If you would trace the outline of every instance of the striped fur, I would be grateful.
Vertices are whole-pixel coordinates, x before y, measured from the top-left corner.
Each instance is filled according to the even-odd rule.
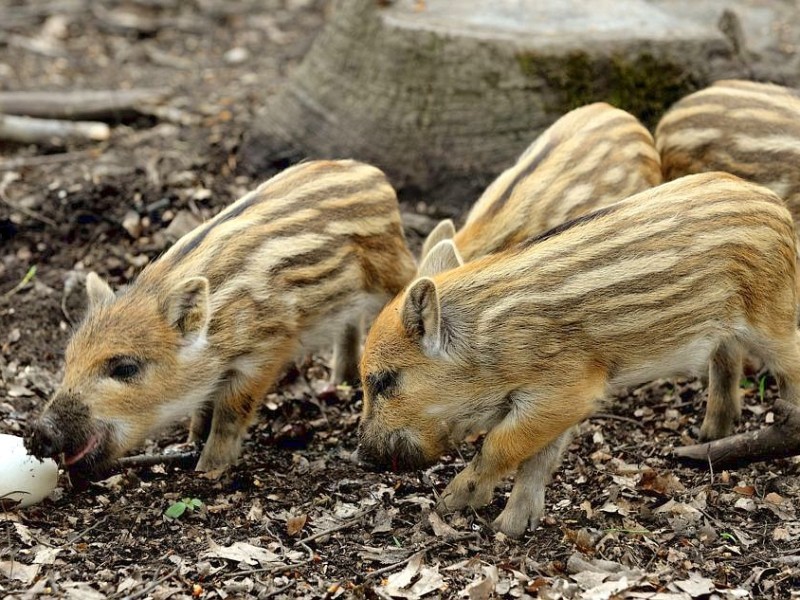
[[[671,180],[689,174],[713,171],[725,171],[768,187],[785,200],[796,224],[800,224],[800,91],[775,85],[745,81],[727,80],[685,97],[673,106],[659,122],[656,132],[656,144],[661,156],[663,172],[666,179]]]
[[[728,428],[740,410],[738,391],[741,351],[749,351],[761,357],[782,382],[782,397],[800,405],[800,347],[796,328],[795,241],[792,219],[779,198],[768,190],[724,173],[693,175],[641,193],[570,222],[510,249],[462,265],[451,241],[443,241],[431,250],[418,278],[380,313],[367,338],[360,369],[365,388],[359,455],[367,462],[410,468],[425,466],[473,431],[489,430],[481,450],[444,492],[438,509],[446,511],[488,503],[498,479],[516,470],[515,484],[507,506],[494,525],[509,535],[519,535],[542,514],[545,484],[568,440],[571,428],[593,413],[611,392],[654,379],[710,371],[709,401],[704,430],[711,435]]]
[[[132,285],[115,297],[110,288],[95,276],[89,278],[90,312],[68,345],[64,381],[39,422],[51,430],[71,432],[58,448],[70,462],[104,463],[132,449],[154,430],[174,420],[192,414],[191,441],[206,441],[197,469],[223,468],[237,460],[243,435],[263,396],[274,384],[286,365],[301,353],[335,342],[333,379],[357,379],[361,320],[371,317],[413,277],[416,267],[404,240],[395,193],[380,170],[354,161],[315,161],[292,167],[266,182],[179,240],[168,252],[144,270]]]
[[[595,103],[570,111],[538,137],[520,157],[515,165],[504,172],[489,186],[472,208],[463,227],[454,235],[455,244],[466,261],[508,248],[521,241],[564,222],[612,203],[661,183],[661,165],[651,135],[633,115],[604,103]],[[439,241],[447,236],[435,231],[424,247],[422,256]]]

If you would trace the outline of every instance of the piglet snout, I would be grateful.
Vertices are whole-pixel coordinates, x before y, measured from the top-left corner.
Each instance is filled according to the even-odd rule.
[[[59,430],[50,419],[43,418],[36,421],[31,428],[30,435],[26,438],[25,443],[27,450],[34,456],[41,459],[55,456],[61,454],[64,449],[64,440],[63,431]]]

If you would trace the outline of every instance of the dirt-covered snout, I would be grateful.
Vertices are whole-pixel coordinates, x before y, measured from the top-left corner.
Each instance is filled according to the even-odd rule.
[[[436,457],[430,458],[426,456],[415,432],[408,429],[400,429],[389,432],[382,432],[377,428],[367,428],[360,429],[360,442],[354,457],[356,463],[363,468],[374,471],[381,471],[390,470],[394,472],[410,471],[424,468],[432,464]]]
[[[67,392],[57,392],[44,414],[32,424],[25,442],[30,453],[39,458],[53,457],[67,467],[80,466],[82,470],[91,471],[103,466],[111,453],[112,433],[110,426],[92,418],[89,407],[83,402],[78,394]]]

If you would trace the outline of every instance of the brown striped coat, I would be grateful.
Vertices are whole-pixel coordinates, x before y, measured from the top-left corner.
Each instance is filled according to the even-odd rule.
[[[365,461],[396,468],[416,468],[427,465],[470,433],[489,430],[480,452],[443,492],[438,509],[445,511],[486,504],[501,477],[515,472],[513,492],[494,526],[514,536],[535,525],[543,509],[544,486],[568,439],[571,428],[597,410],[604,398],[616,390],[658,378],[698,374],[710,368],[708,409],[702,429],[711,436],[728,428],[740,410],[738,388],[742,350],[757,354],[778,377],[783,398],[800,405],[800,343],[795,325],[797,309],[794,229],[788,210],[773,192],[722,172],[687,177],[641,193],[567,223],[508,250],[460,265],[452,240],[437,243],[420,267],[420,276],[378,316],[369,333],[361,363],[364,398],[359,455]]]
[[[785,200],[796,224],[800,224],[800,91],[772,84],[733,80],[718,81],[712,86],[687,96],[675,104],[659,122],[655,136],[665,178],[670,181],[688,174],[713,171],[725,171],[768,187]]]
[[[439,241],[453,237],[456,246],[466,261],[508,248],[521,241],[567,221],[612,203],[661,183],[661,166],[652,136],[636,118],[624,111],[603,103],[595,103],[574,110],[563,116],[536,139],[511,168],[502,173],[486,190],[471,209],[463,227],[456,233],[451,221],[444,221],[430,235],[423,249],[422,257]]]
[[[286,365],[301,353],[334,342],[333,379],[356,379],[362,319],[373,315],[409,281],[416,269],[406,245],[395,194],[381,170],[355,161],[316,161],[295,166],[277,175],[180,239],[167,253],[146,268],[128,288],[116,295],[96,276],[88,277],[89,313],[68,344],[63,382],[34,428],[31,445],[38,455],[63,454],[67,464],[86,468],[106,463],[136,446],[151,432],[177,419],[193,414],[189,440],[206,442],[197,469],[223,468],[237,460],[245,431],[263,396],[274,384]]]

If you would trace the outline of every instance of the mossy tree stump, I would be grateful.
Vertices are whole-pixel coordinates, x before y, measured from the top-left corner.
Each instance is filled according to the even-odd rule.
[[[651,127],[666,107],[685,94],[709,82],[715,69],[728,68],[724,75],[736,75],[733,47],[712,22],[703,27],[641,0],[599,0],[589,3],[578,0],[410,0],[337,0],[329,21],[285,87],[269,100],[240,148],[240,161],[250,172],[261,172],[305,158],[354,157],[385,169],[398,187],[412,186],[428,192],[428,197],[459,195],[465,203],[473,200],[476,191],[515,160],[518,154],[542,131],[566,111],[591,101],[604,100],[633,112]]]

